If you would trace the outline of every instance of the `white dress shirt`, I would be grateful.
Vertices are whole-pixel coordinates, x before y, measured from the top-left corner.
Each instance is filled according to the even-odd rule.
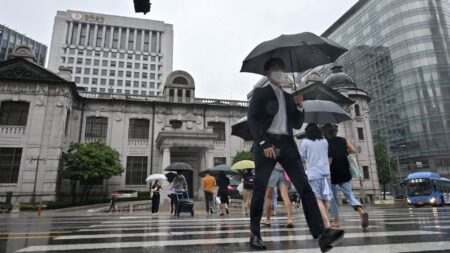
[[[286,105],[284,93],[283,89],[271,83],[269,83],[272,88],[273,89],[277,99],[278,103],[278,111],[276,115],[274,117],[272,123],[270,127],[267,131],[267,133],[273,134],[284,135],[288,135],[287,126],[287,118]]]

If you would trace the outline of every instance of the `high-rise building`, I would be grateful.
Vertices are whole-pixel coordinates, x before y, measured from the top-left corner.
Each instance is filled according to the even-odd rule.
[[[173,26],[160,21],[150,20],[68,10],[69,11],[58,11],[55,19],[50,52],[48,68],[57,72],[60,66],[72,68],[73,80],[81,90],[94,93],[110,93],[144,95],[161,95],[165,79],[172,70],[173,48]]]
[[[420,170],[431,170],[450,177],[450,34],[450,0],[360,0],[321,35],[329,38],[348,48],[348,52],[338,59],[337,63],[344,66],[344,71],[351,76],[360,87],[367,91],[372,100],[369,105],[373,134],[380,133],[386,140],[391,154],[398,164],[398,177],[404,178],[410,172]]]
[[[4,25],[0,25],[0,62],[4,61],[8,59],[12,53],[15,47],[21,45],[25,45],[29,46],[34,50],[35,54],[35,58],[37,63],[42,66],[45,66],[47,50],[47,46],[34,40],[27,36],[23,34],[17,32]]]

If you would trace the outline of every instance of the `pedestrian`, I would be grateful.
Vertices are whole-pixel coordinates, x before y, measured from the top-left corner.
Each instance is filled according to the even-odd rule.
[[[361,221],[361,225],[364,230],[369,226],[369,218],[362,205],[356,198],[352,190],[351,175],[349,163],[347,157],[350,153],[355,155],[356,151],[352,145],[347,142],[345,138],[337,136],[338,130],[337,125],[326,124],[323,128],[324,133],[329,145],[328,151],[331,175],[331,186],[334,198],[331,204],[330,213],[331,218],[333,218],[332,227],[341,227],[339,215],[339,202],[337,196],[339,189],[344,195],[346,200],[359,214]]]
[[[299,193],[301,197],[306,218],[310,231],[314,238],[318,238],[319,246],[323,252],[329,251],[334,243],[344,235],[344,230],[325,229],[315,196],[310,186],[302,164],[298,149],[293,138],[293,128],[300,129],[302,125],[304,116],[303,107],[303,99],[301,95],[293,97],[282,90],[281,83],[284,78],[285,65],[283,61],[274,57],[265,63],[264,70],[269,81],[268,85],[254,89],[249,105],[247,116],[249,129],[255,141],[252,148],[255,160],[255,182],[251,205],[250,217],[251,229],[250,246],[256,249],[267,249],[260,235],[260,225],[263,209],[263,202],[267,185],[274,166],[278,162],[283,166]]]
[[[216,182],[215,178],[208,173],[207,172],[204,178],[203,176],[202,182],[202,186],[204,190],[205,201],[206,209],[206,213],[214,213],[213,209],[214,203],[214,198],[213,200],[214,192],[214,187],[216,186]]]
[[[176,191],[184,191],[187,196],[188,187],[187,182],[184,176],[185,175],[182,175],[181,171],[177,171],[177,175],[176,176],[173,180],[172,185],[173,190]]]
[[[161,185],[159,181],[160,180],[155,180],[155,181],[151,187],[151,191],[152,207],[152,214],[154,214],[158,213],[159,209],[160,201],[160,197]]]
[[[220,216],[222,216],[226,213],[228,216],[229,212],[228,206],[229,204],[229,195],[228,186],[230,185],[230,181],[229,179],[223,171],[219,172],[218,177],[216,181],[218,186],[218,196],[220,199]]]
[[[115,202],[116,202],[115,196],[112,196],[110,204],[110,208],[109,208],[108,212],[111,212],[111,209],[113,213],[117,212],[116,206]]]
[[[243,196],[242,209],[243,215],[247,216],[249,212],[250,208],[250,204],[253,192],[254,182],[255,176],[251,169],[246,169],[243,175]]]
[[[310,123],[305,129],[306,138],[301,142],[300,153],[306,164],[307,173],[309,182],[316,197],[323,221],[326,228],[332,228],[329,220],[328,211],[330,207],[330,202],[333,198],[333,194],[331,190],[330,171],[328,157],[328,142],[323,136],[318,126],[314,123]]]
[[[285,176],[285,172],[281,165],[277,163],[270,177],[265,197],[265,212],[266,216],[265,220],[261,224],[265,226],[271,226],[270,219],[271,213],[273,217],[276,215],[277,199],[277,192],[279,188],[285,208],[287,215],[287,221],[286,228],[293,228],[292,217],[292,204],[289,198],[288,192],[290,187],[290,180]],[[272,205],[268,204],[272,202]]]

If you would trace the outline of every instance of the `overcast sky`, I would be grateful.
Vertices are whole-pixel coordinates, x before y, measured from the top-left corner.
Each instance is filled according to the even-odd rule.
[[[152,4],[151,12],[145,15],[134,13],[133,0],[0,0],[0,22],[45,44],[50,45],[54,19],[57,10],[75,10],[108,14],[158,20],[173,24],[174,30],[174,41],[173,70],[187,70],[193,77],[196,84],[196,97],[246,100],[247,94],[260,76],[255,74],[239,72],[242,61],[253,48],[261,42],[274,38],[282,34],[289,34],[309,31],[319,35],[323,32],[353,5],[358,0],[280,0],[276,1],[262,0],[151,0]]]

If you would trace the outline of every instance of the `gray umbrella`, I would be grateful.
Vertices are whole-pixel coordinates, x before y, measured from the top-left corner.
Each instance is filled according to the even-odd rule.
[[[227,165],[223,164],[222,165],[218,165],[213,168],[209,170],[212,173],[217,174],[221,172],[223,172],[227,175],[240,175],[240,174],[237,170],[231,169],[231,167]]]
[[[305,111],[305,115],[304,122],[307,123],[325,124],[328,123],[338,123],[352,119],[350,115],[346,112],[337,104],[331,101],[319,100],[309,100],[303,102],[304,109]]]
[[[166,171],[193,171],[193,169],[189,164],[183,163],[174,163],[163,169]]]
[[[286,66],[286,72],[300,72],[322,65],[334,62],[340,55],[347,51],[347,49],[332,41],[326,38],[321,37],[309,32],[303,32],[303,33],[288,35],[283,35],[271,40],[263,42],[253,49],[243,62],[241,72],[247,72],[260,74],[264,75],[264,65],[270,58],[278,58],[282,60]]]

